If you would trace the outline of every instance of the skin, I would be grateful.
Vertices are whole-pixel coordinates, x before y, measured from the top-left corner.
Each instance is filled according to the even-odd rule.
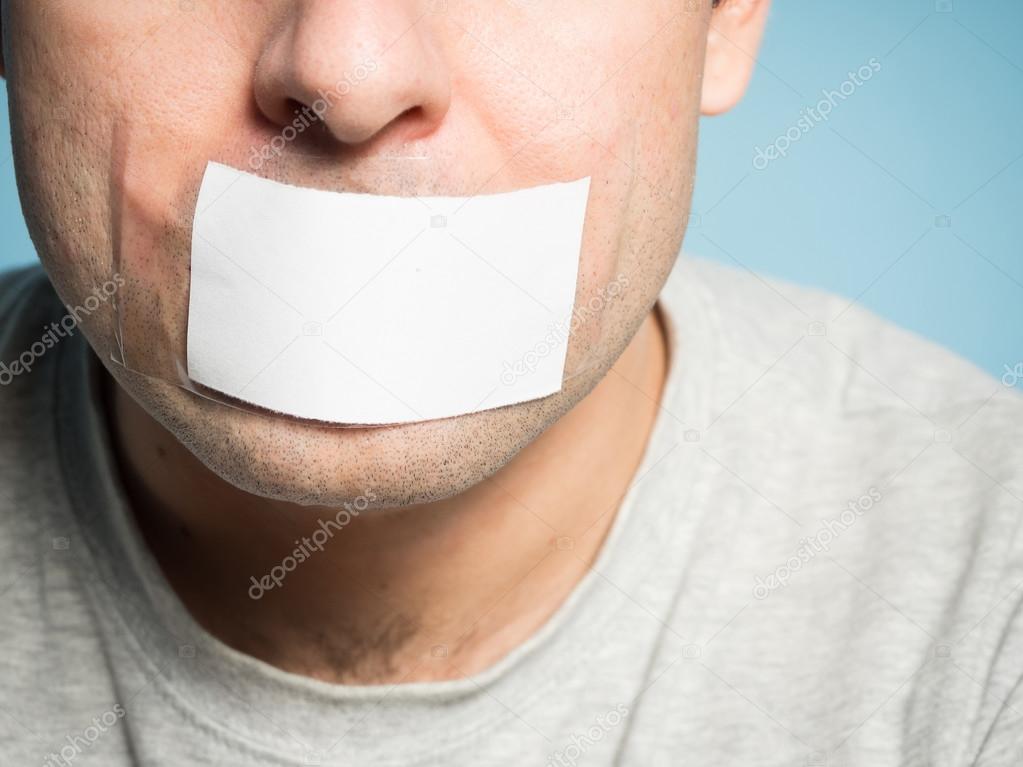
[[[289,670],[333,681],[368,682],[446,678],[479,672],[528,637],[552,613],[591,564],[638,465],[656,414],[667,362],[662,328],[653,307],[682,241],[694,174],[698,116],[729,110],[744,92],[767,14],[767,0],[730,0],[718,9],[674,1],[447,0],[280,0],[224,1],[5,0],[2,5],[3,68],[9,84],[16,167],[26,218],[42,262],[62,300],[71,305],[118,272],[120,322],[105,308],[87,317],[81,328],[106,369],[109,421],[134,515],[172,585],[201,624],[230,645]],[[338,429],[226,406],[173,385],[175,359],[184,359],[191,221],[205,164],[211,158],[246,170],[252,151],[278,136],[298,109],[341,81],[350,85],[314,125],[258,171],[271,179],[322,189],[406,195],[474,195],[592,176],[576,298],[579,307],[624,277],[628,287],[572,333],[567,369],[583,371],[546,399],[446,420],[381,428]],[[373,507],[258,601],[246,594],[252,577],[267,572],[322,520],[361,497]],[[118,326],[132,371],[110,361]]]

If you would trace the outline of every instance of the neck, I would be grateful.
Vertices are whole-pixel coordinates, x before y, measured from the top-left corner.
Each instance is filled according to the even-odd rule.
[[[352,515],[333,510],[312,510],[247,495],[215,476],[116,385],[110,386],[110,417],[124,482],[140,529],[170,583],[196,620],[224,643],[288,671],[335,682],[366,684],[454,679],[483,671],[529,637],[557,608],[592,565],[642,457],[657,413],[667,363],[663,329],[653,311],[609,375],[577,406],[492,477],[452,499],[398,510]],[[344,518],[344,535],[334,535],[321,547],[313,546],[310,536]],[[303,562],[287,571],[276,569],[277,582],[262,578],[297,549],[307,552]]]

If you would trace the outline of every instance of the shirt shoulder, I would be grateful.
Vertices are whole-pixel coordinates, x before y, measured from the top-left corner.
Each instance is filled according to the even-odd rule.
[[[51,325],[61,318],[62,306],[41,267],[29,267],[0,275],[0,420],[5,425],[0,434],[0,469],[6,489],[10,490],[16,469],[30,467],[32,459],[41,457],[35,452],[46,448],[53,431],[53,396],[55,381],[56,356],[54,352],[62,340]]]
[[[60,303],[41,267],[30,267],[0,275],[0,423],[4,424],[0,432],[0,561],[27,569],[36,568],[33,546],[42,543],[51,508],[63,502],[63,484],[61,480],[54,415],[58,339],[49,324],[60,317]]]
[[[17,710],[0,717],[0,750],[16,764],[29,763],[69,742],[118,694],[106,665],[110,659],[104,643],[92,590],[99,591],[99,575],[86,563],[91,561],[72,510],[61,444],[68,435],[60,436],[58,390],[68,393],[87,384],[66,362],[83,351],[84,339],[76,334],[68,313],[40,267],[33,267],[0,274],[0,601],[0,686],[9,700],[18,702]],[[130,763],[122,731],[114,730],[90,746],[90,757],[110,765]],[[104,498],[83,496],[78,503],[93,508],[103,508]]]
[[[675,278],[694,282],[705,295],[700,311],[712,313],[712,349],[704,352],[697,364],[711,368],[713,398],[706,417],[704,448],[718,445],[739,464],[731,467],[740,473],[774,472],[766,481],[777,481],[792,472],[793,504],[822,488],[840,489],[854,499],[867,489],[870,478],[912,495],[921,506],[912,515],[917,520],[933,517],[945,531],[961,522],[980,526],[986,518],[999,517],[1001,534],[1015,535],[1023,510],[1023,379],[995,378],[950,351],[856,305],[850,299],[712,263],[690,260]],[[679,305],[681,324],[693,308]],[[684,345],[678,351],[683,369],[688,364]]]
[[[754,646],[771,636],[817,638],[814,642],[789,639],[774,661],[785,668],[795,710],[805,701],[842,701],[833,714],[837,733],[851,721],[868,723],[850,736],[846,748],[868,750],[899,742],[904,760],[936,764],[995,763],[1023,745],[1021,721],[1023,614],[1023,398],[1016,387],[989,375],[955,354],[858,306],[853,300],[709,262],[686,259],[669,282],[662,297],[681,332],[677,365],[710,368],[712,403],[697,434],[697,456],[715,479],[708,481],[707,502],[716,504],[717,525],[734,524],[736,532],[713,558],[714,579],[734,584],[735,601],[723,612],[734,615],[747,604],[758,620],[735,621],[714,645]],[[684,326],[696,311],[711,314],[709,338],[702,353],[688,355]],[[862,684],[866,672],[881,694],[895,699],[877,714]],[[812,670],[813,690],[794,683]],[[740,674],[740,660],[724,670]]]
[[[933,444],[937,452],[952,453],[963,472],[934,478],[936,490],[957,479],[977,489],[994,481],[1023,503],[1023,378],[992,376],[951,351],[865,309],[849,298],[705,261],[690,260],[679,276],[700,284],[716,325],[715,396],[710,418],[738,433],[751,428],[778,430],[807,446],[828,445],[837,463],[866,453],[879,454],[901,445],[919,448]]]
[[[8,364],[41,335],[47,323],[59,314],[60,303],[45,273],[40,266],[34,265],[0,273],[0,349],[3,353],[2,361]],[[35,339],[31,338],[35,330]]]
[[[803,373],[787,380],[790,404],[839,412],[866,408],[880,416],[881,411],[910,409],[935,420],[948,421],[997,395],[1009,395],[999,399],[998,407],[1017,409],[1023,402],[1016,391],[953,352],[860,306],[854,299],[702,259],[684,257],[667,283],[662,298],[682,304],[685,292],[701,291],[714,316],[718,361],[727,374],[716,379],[722,407],[727,406],[761,377],[768,378],[773,370],[790,371],[797,362]]]

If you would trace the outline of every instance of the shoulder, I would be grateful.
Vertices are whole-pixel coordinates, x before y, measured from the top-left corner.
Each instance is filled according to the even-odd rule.
[[[905,731],[921,737],[937,724],[949,727],[949,737],[974,757],[1021,746],[1017,712],[1023,704],[1023,507],[1023,380],[998,380],[949,351],[863,309],[852,300],[711,263],[687,259],[665,288],[664,301],[676,307],[680,326],[696,311],[711,314],[712,333],[700,362],[714,369],[711,405],[698,445],[713,470],[737,484],[736,495],[743,497],[735,572],[739,585],[755,573],[762,593],[752,593],[761,618],[809,634],[826,629],[843,655],[826,663],[871,669],[874,681],[904,696]],[[806,648],[795,642],[791,662],[797,667]],[[681,345],[679,365],[692,364]],[[837,676],[852,688],[860,680]]]
[[[678,304],[688,301],[695,291],[702,293],[704,310],[713,314],[715,351],[724,374],[717,379],[719,407],[727,406],[757,379],[790,406],[823,411],[842,418],[867,409],[880,418],[887,412],[900,413],[908,410],[945,427],[991,399],[994,408],[1018,412],[1023,402],[1017,391],[950,351],[863,308],[854,299],[760,275],[748,270],[693,258],[684,258],[669,280],[661,299]]]
[[[826,445],[836,460],[864,460],[900,448],[918,451],[932,445],[931,453],[946,455],[954,469],[931,476],[933,492],[970,486],[977,492],[994,481],[1007,488],[1023,504],[1023,374],[995,378],[956,354],[860,307],[851,299],[695,259],[687,264],[688,278],[702,285],[716,329],[715,397],[711,416],[738,433],[750,427],[781,430],[781,442],[800,441],[809,453]]]
[[[854,499],[872,485],[885,486],[915,506],[911,516],[918,521],[932,518],[939,528],[921,532],[918,539],[936,539],[961,525],[978,528],[997,517],[999,529],[1010,533],[1023,515],[1023,378],[995,378],[951,352],[861,308],[849,299],[711,263],[688,260],[675,278],[690,282],[688,286],[669,285],[668,291],[703,291],[702,304],[678,294],[674,297],[681,325],[694,310],[710,314],[710,340],[698,363],[712,369],[711,401],[706,418],[704,447],[718,446],[737,472],[774,472],[765,481],[780,482],[789,475],[793,504],[800,504],[825,488],[840,489]],[[688,364],[684,345],[678,351],[682,368]]]
[[[42,416],[51,414],[45,403],[53,394],[54,349],[73,333],[60,325],[63,307],[43,270],[36,266],[0,274],[0,418],[5,426],[0,441],[0,466],[13,455],[17,455],[23,444],[31,444],[40,441],[38,431],[44,422]]]
[[[86,722],[96,702],[116,694],[103,668],[102,636],[91,588],[96,579],[82,529],[73,517],[58,431],[57,387],[74,387],[82,382],[69,379],[61,355],[83,350],[84,339],[74,335],[67,308],[60,301],[41,268],[36,267],[0,274],[0,592],[4,608],[0,637],[0,683],[8,697],[19,702],[18,718],[23,722],[46,723],[44,733],[82,731],[77,722]],[[15,728],[1,750],[15,755],[46,751],[37,735]],[[45,695],[38,682],[44,677],[52,679],[62,695]],[[79,497],[81,505],[94,509],[104,499]]]
[[[0,550],[15,543],[21,526],[34,530],[40,521],[42,502],[52,502],[51,494],[56,491],[59,466],[55,446],[54,394],[56,385],[57,347],[69,334],[58,335],[52,326],[60,321],[64,309],[41,267],[32,267],[0,274],[0,422],[3,426],[0,430]]]
[[[13,383],[26,366],[32,366],[27,357],[33,353],[33,346],[36,342],[45,343],[44,338],[51,322],[59,319],[62,306],[45,273],[38,265],[0,273],[0,365],[0,372],[6,372],[2,380],[5,388]]]
[[[40,293],[56,299],[53,289],[42,267],[38,265],[32,265],[0,272],[0,316],[7,318],[24,306],[24,300]]]

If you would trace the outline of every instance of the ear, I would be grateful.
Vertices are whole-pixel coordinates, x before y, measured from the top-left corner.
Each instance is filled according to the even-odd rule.
[[[752,74],[766,21],[770,0],[721,0],[720,4],[712,13],[708,35],[702,94],[701,110],[704,115],[716,115],[728,111],[738,103],[745,92]]]

